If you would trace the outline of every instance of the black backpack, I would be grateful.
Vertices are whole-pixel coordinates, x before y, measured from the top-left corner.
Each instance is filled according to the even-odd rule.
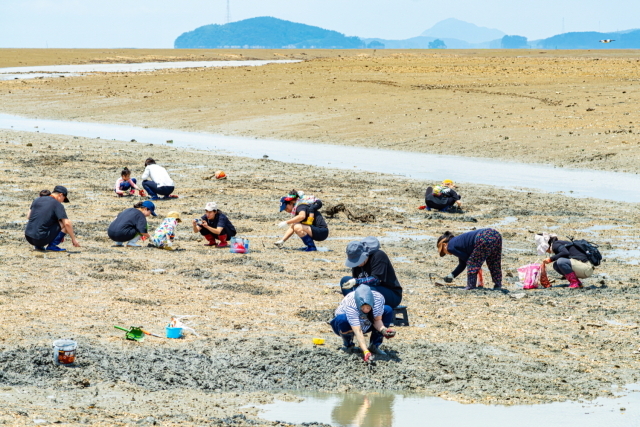
[[[585,254],[588,260],[592,265],[596,267],[600,265],[602,260],[602,256],[599,250],[597,245],[586,240],[582,239],[575,240],[571,239],[572,245]]]

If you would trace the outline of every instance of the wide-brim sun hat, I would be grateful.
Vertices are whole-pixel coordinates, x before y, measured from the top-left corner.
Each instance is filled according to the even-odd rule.
[[[346,250],[347,258],[345,262],[345,266],[352,268],[356,267],[363,263],[368,257],[368,253],[365,247],[362,242],[358,241],[353,241],[347,244]]]
[[[169,218],[175,218],[178,222],[182,222],[180,215],[180,213],[176,211],[170,211],[167,215],[166,217]]]

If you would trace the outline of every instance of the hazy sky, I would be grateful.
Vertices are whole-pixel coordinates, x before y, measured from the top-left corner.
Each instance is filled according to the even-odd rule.
[[[254,0],[230,0],[232,21],[266,15],[335,30],[349,35],[394,39],[413,38],[443,19],[454,18],[534,39],[546,37],[562,32],[564,20],[564,31],[614,31],[640,27],[640,0],[539,0],[533,1],[511,0]],[[142,48],[171,48],[176,37],[199,26],[215,23],[222,24],[226,22],[226,0],[0,0],[0,47],[101,48],[129,47]]]

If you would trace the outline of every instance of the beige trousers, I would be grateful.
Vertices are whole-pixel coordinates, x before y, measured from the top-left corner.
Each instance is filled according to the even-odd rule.
[[[579,279],[584,279],[592,276],[593,274],[594,268],[592,264],[588,262],[582,262],[578,260],[571,259],[571,266],[573,271]]]

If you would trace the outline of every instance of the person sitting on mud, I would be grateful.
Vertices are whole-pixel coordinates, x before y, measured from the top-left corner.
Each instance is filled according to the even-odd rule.
[[[143,190],[137,186],[137,182],[136,178],[131,178],[131,172],[126,166],[121,172],[121,177],[116,181],[114,190],[117,196],[120,197],[134,195],[136,190],[138,190],[141,197],[144,197],[145,194]]]
[[[478,275],[485,260],[490,271],[495,290],[502,288],[502,269],[501,265],[502,237],[497,230],[487,228],[468,232],[457,236],[447,231],[437,239],[437,247],[441,257],[448,254],[458,257],[459,263],[452,273],[444,278],[445,282],[449,283],[467,268],[467,283],[466,290],[476,289]]]
[[[453,181],[448,179],[443,181],[440,186],[428,187],[425,194],[425,205],[427,210],[435,209],[443,212],[458,211],[462,209],[461,197],[455,190],[456,187]]]
[[[178,223],[182,222],[179,212],[171,211],[167,215],[161,224],[150,238],[150,246],[154,246],[161,249],[171,250],[175,250],[178,248],[174,245],[175,233]]]
[[[193,219],[193,229],[194,233],[199,233],[204,236],[208,243],[203,246],[215,246],[219,248],[229,247],[228,240],[236,235],[236,229],[225,214],[217,208],[216,202],[208,202],[205,207],[205,214],[199,219]],[[216,239],[221,242],[216,245]]]
[[[172,194],[175,189],[175,185],[165,168],[157,164],[153,158],[147,158],[145,162],[145,169],[141,178],[143,186],[151,199],[152,200],[160,200],[159,194],[160,195],[164,196],[163,199],[174,198],[178,197]]]
[[[348,244],[346,248],[347,259],[344,264],[352,269],[352,276],[346,276],[342,278],[340,284],[342,292],[345,296],[361,285],[367,285],[384,296],[387,305],[393,308],[397,307],[402,302],[403,291],[390,260],[386,253],[380,249],[380,245],[378,241],[375,237],[368,237],[360,241],[353,241]]]
[[[393,321],[394,313],[390,306],[385,304],[384,296],[366,285],[360,285],[352,292],[346,295],[335,312],[335,316],[330,323],[334,333],[343,339],[343,351],[352,352],[356,348],[353,341],[354,335],[359,348],[363,351],[363,361],[371,361],[371,353],[383,356],[387,353],[379,348],[385,338],[391,338],[395,336],[395,331],[388,328]],[[364,335],[373,327],[368,348],[365,342]]]
[[[126,242],[126,246],[137,247],[142,246],[136,243],[141,237],[150,238],[148,232],[147,217],[151,215],[156,217],[155,206],[152,202],[147,200],[147,201],[135,203],[132,208],[129,208],[121,212],[110,225],[107,231],[109,238],[115,242],[115,246],[123,246]]]
[[[288,227],[282,239],[274,243],[278,247],[282,248],[284,244],[294,233],[299,236],[306,246],[304,250],[308,252],[317,250],[314,241],[322,241],[326,240],[329,234],[328,226],[322,215],[318,210],[322,205],[321,201],[312,196],[304,196],[304,193],[291,190],[290,194],[281,198],[280,212],[285,211],[293,216],[290,220],[279,222],[278,227]]]
[[[27,223],[25,231],[25,238],[36,250],[61,251],[67,250],[57,246],[63,242],[66,234],[70,236],[74,247],[81,247],[75,235],[72,224],[68,218],[64,206],[61,204],[69,202],[67,189],[62,186],[56,186],[49,196],[42,196],[46,190],[40,191],[40,196],[33,201],[27,216]]]
[[[553,255],[543,260],[544,265],[552,263],[553,269],[565,279],[569,281],[569,287],[573,289],[584,287],[579,279],[584,279],[592,276],[594,271],[594,267],[589,261],[586,254],[583,252],[570,241],[566,241],[558,240],[557,235],[553,234],[542,233],[536,235],[537,250],[539,255],[544,255],[548,253]]]

